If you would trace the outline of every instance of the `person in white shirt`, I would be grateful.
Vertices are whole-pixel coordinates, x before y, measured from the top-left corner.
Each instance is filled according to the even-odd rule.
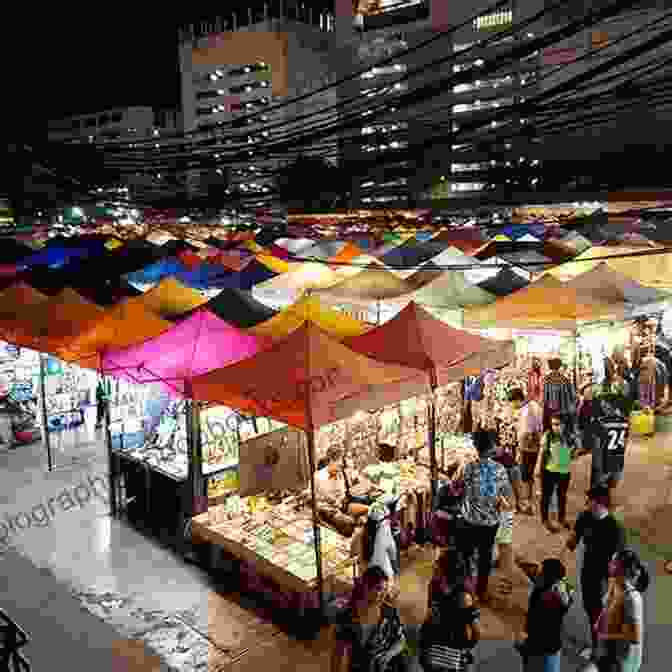
[[[364,516],[368,515],[369,507],[365,504],[354,501],[347,501],[348,496],[342,461],[342,453],[336,448],[330,448],[327,453],[328,465],[317,472],[315,482],[317,495],[323,500],[337,509],[354,517]]]

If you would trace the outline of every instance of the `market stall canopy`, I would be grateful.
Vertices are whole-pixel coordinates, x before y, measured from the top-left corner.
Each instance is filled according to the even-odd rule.
[[[440,276],[446,272],[442,269],[436,266],[430,261],[421,266],[411,275],[405,278],[405,282],[413,287],[418,288],[424,287],[437,280]]]
[[[646,287],[609,267],[607,263],[601,262],[593,269],[566,282],[565,286],[569,289],[590,297],[596,300],[608,303],[624,303],[636,306],[644,306],[670,300],[670,294],[650,287]]]
[[[480,228],[476,227],[466,227],[459,229],[445,231],[434,237],[429,243],[435,245],[438,253],[447,247],[455,247],[464,253],[472,255],[485,245],[488,242],[484,238]]]
[[[328,260],[339,254],[345,247],[347,243],[341,240],[326,240],[315,244],[312,246],[301,251],[300,257],[307,260],[313,259]]]
[[[30,247],[12,238],[2,240],[0,247],[0,263],[5,264],[17,264],[23,259],[33,254],[34,250]]]
[[[70,288],[66,288],[46,301],[26,305],[12,320],[2,320],[3,338],[9,342],[43,352],[54,354],[61,348],[65,346],[79,333],[105,314],[104,309],[86,300]]]
[[[280,274],[276,273],[256,259],[254,259],[239,272],[230,274],[219,288],[233,288],[248,291],[259,285],[276,278],[284,278],[288,273]]]
[[[141,304],[127,301],[109,309],[101,316],[79,332],[74,338],[54,353],[64,361],[76,364],[83,368],[101,370],[103,352],[127,347],[157,336],[173,327],[173,323],[163,319]]]
[[[472,284],[477,284],[495,275],[499,269],[493,269],[482,262],[454,247],[449,247],[433,258],[431,263],[445,270],[452,270],[452,267],[457,267],[457,270],[463,273],[468,282]]]
[[[567,231],[565,234],[558,238],[556,242],[572,248],[576,254],[580,254],[592,246],[591,241],[574,231]]]
[[[347,339],[344,343],[354,351],[380,361],[398,364],[425,372],[430,378],[433,387],[442,386],[463,378],[467,375],[476,374],[486,368],[502,367],[511,362],[515,355],[513,341],[497,341],[451,327],[436,318],[412,301],[393,318],[384,324],[360,336]]]
[[[529,284],[528,280],[522,277],[520,273],[515,271],[509,266],[498,270],[494,275],[483,281],[479,282],[477,286],[486,291],[499,297],[503,297],[511,294],[523,288]]]
[[[372,265],[382,269],[387,268],[385,265],[376,258],[368,254],[363,254],[354,258],[346,265],[336,266],[331,267],[337,276],[337,283],[344,279],[358,274],[364,269]]]
[[[280,274],[288,272],[291,268],[291,264],[282,258],[277,257],[271,254],[257,254],[255,259],[275,273]]]
[[[461,271],[443,271],[437,278],[414,292],[410,296],[411,300],[421,304],[427,304],[433,307],[452,310],[474,305],[485,305],[495,302],[496,296],[475,285],[469,283]]]
[[[307,321],[312,322],[333,338],[339,340],[366,332],[370,326],[346,314],[330,308],[324,305],[314,296],[306,296],[287,308],[286,308],[270,319],[255,326],[249,330],[252,334],[278,339],[283,339],[298,329]]]
[[[309,321],[270,349],[261,352],[252,358],[196,378],[192,382],[194,399],[215,402],[243,412],[275,419],[309,432],[341,419],[349,417],[358,410],[373,409],[430,392],[425,374],[409,368],[379,362],[354,352],[330,337]]]
[[[203,307],[227,322],[241,329],[246,329],[271,319],[277,314],[275,310],[256,300],[249,291],[235,289],[225,289],[207,302]]]
[[[551,276],[545,276],[533,283],[487,306],[467,308],[464,314],[464,325],[468,328],[481,328],[500,327],[524,329],[545,328],[575,330],[579,322],[607,319],[624,319],[624,304],[610,304],[594,300],[569,288],[563,283]]]
[[[247,254],[238,253],[237,251],[219,251],[218,253],[210,257],[211,263],[217,263],[234,272],[240,272],[256,258],[251,253]]]
[[[326,264],[315,262],[295,263],[290,271],[266,281],[259,283],[252,287],[253,295],[261,301],[282,302],[293,303],[304,291],[328,287],[337,283],[341,278]]]
[[[412,273],[418,266],[436,256],[436,247],[429,244],[418,241],[417,238],[411,238],[378,258],[385,264],[396,271],[409,271]]]
[[[637,247],[621,246],[616,247],[604,245],[592,246],[570,261],[548,270],[548,274],[558,279],[565,281],[594,269],[602,262],[607,262],[613,269],[632,277],[630,273],[626,273],[616,266],[626,254],[641,253],[641,249]],[[633,256],[635,273],[642,262],[651,262],[654,257]],[[608,257],[614,257],[611,261]],[[630,265],[632,270],[632,261]]]
[[[316,290],[316,295],[331,300],[382,300],[399,297],[410,293],[415,288],[386,268],[382,268],[377,264],[371,264],[359,273],[351,276],[332,286],[325,289]]]
[[[129,283],[137,287],[143,288],[149,286],[155,285],[165,278],[183,273],[187,271],[186,267],[175,257],[168,257],[157,261],[139,270],[126,274],[124,279]]]
[[[174,278],[165,278],[159,284],[140,296],[128,300],[131,303],[135,303],[142,306],[147,310],[164,319],[171,320],[178,318],[188,312],[193,310],[206,303],[207,299],[200,293],[185,286]]]
[[[20,266],[27,268],[31,268],[35,266],[45,266],[53,268],[58,268],[75,259],[79,259],[89,257],[104,250],[104,244],[99,246],[82,246],[78,247],[62,246],[49,246],[20,260]]]
[[[288,250],[292,255],[298,255],[315,244],[314,240],[307,238],[279,238],[274,242],[278,245]]]
[[[50,297],[38,291],[33,287],[22,282],[18,282],[8,287],[0,292],[0,330],[2,330],[2,322],[7,320],[12,323],[34,307],[44,304]],[[11,340],[3,337],[1,337],[5,340]]]
[[[329,259],[330,262],[336,264],[345,264],[350,262],[354,259],[363,255],[364,253],[362,248],[351,242],[347,242],[346,244],[336,255]]]
[[[137,383],[160,383],[175,394],[185,396],[187,383],[197,376],[218,369],[252,356],[270,345],[270,341],[236,329],[205,309],[199,309],[186,319],[160,335],[133,346],[105,352],[102,359],[103,370],[106,374],[124,378]]]

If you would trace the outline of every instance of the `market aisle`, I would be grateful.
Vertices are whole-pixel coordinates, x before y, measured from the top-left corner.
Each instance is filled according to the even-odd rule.
[[[255,672],[270,661],[283,669],[323,670],[329,646],[325,634],[314,643],[297,642],[239,596],[216,592],[209,577],[107,514],[107,503],[90,489],[91,478],[101,491],[101,482],[94,479],[104,476],[104,459],[47,474],[42,468],[19,469],[19,463],[12,454],[12,469],[0,469],[0,521],[7,521],[66,491],[82,501],[67,510],[58,510],[48,526],[33,525],[12,535],[11,542],[22,557],[10,551],[1,559],[3,576],[7,577],[3,605],[33,634],[52,631],[36,620],[39,612],[49,621],[49,604],[35,614],[44,595],[54,595],[55,612],[72,638],[79,627],[85,632],[92,628],[91,646],[112,647],[114,628],[122,637],[142,639],[176,669]],[[657,543],[652,552],[661,555],[661,542],[670,541],[670,503],[665,471],[651,461],[651,455],[665,447],[666,437],[662,436],[651,441],[635,442],[628,456],[624,494],[627,500],[625,521],[650,543]],[[506,613],[483,610],[485,640],[479,645],[477,670],[519,670],[519,660],[512,646],[513,635],[522,622],[527,594],[526,582],[520,576],[514,583],[514,609]],[[672,578],[658,573],[646,597],[646,655],[650,665],[661,653],[672,619]],[[423,619],[426,600],[426,584],[431,573],[431,553],[416,548],[405,563],[401,609],[405,621],[417,626]],[[536,520],[521,517],[516,526],[516,544],[523,556],[537,561],[560,550],[565,536],[544,533]],[[572,650],[584,643],[588,632],[579,602],[568,616],[567,629],[570,640],[564,670],[580,669]],[[588,471],[585,457],[576,467],[569,511],[575,514],[582,505]],[[86,610],[70,618],[65,594],[72,591]],[[49,639],[42,633],[33,646]],[[36,663],[43,650],[38,652],[30,654]],[[22,612],[15,613],[13,603],[21,606]],[[89,484],[89,497],[83,486]]]

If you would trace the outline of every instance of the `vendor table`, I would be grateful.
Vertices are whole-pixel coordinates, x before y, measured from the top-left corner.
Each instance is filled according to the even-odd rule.
[[[192,519],[192,537],[222,548],[247,565],[246,571],[271,580],[282,590],[291,592],[294,596],[293,605],[300,615],[317,604],[317,576],[313,542],[313,525],[310,511],[306,509],[297,511],[290,506],[280,504],[251,514],[244,514],[229,520],[223,519],[224,513],[216,507]],[[342,589],[347,590],[352,581],[349,577],[353,567],[348,540],[329,528],[321,527],[322,553],[322,563],[325,593],[335,593]]]

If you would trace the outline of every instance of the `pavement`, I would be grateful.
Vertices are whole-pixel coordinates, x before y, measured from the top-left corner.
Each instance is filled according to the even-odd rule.
[[[274,670],[323,670],[329,663],[330,638],[327,628],[313,641],[299,641],[278,624],[276,618],[248,598],[216,584],[210,576],[109,515],[104,489],[105,461],[102,442],[93,435],[86,441],[62,441],[56,456],[57,470],[47,474],[45,452],[39,444],[0,454],[0,529],[7,548],[0,556],[0,605],[32,636],[26,651],[34,670],[62,669],[133,670],[200,670],[250,672],[272,665]],[[672,632],[672,576],[663,573],[664,559],[672,559],[672,504],[668,437],[664,435],[631,443],[620,499],[630,539],[650,566],[653,582],[645,597],[645,656],[643,670],[664,670],[665,635]],[[521,573],[514,573],[509,604],[483,609],[484,637],[476,649],[476,671],[518,672],[521,662],[511,643],[523,623],[529,586]],[[427,582],[431,574],[432,551],[416,547],[403,560],[400,611],[413,641],[424,617]],[[515,522],[514,543],[517,554],[536,562],[560,552],[567,534],[549,534],[534,517],[521,516]],[[575,653],[588,641],[588,630],[579,598],[567,616],[563,670],[582,670],[582,663]],[[575,467],[570,495],[570,513],[576,516],[582,505],[590,467],[585,457]],[[495,593],[503,577],[495,571],[492,582]]]

